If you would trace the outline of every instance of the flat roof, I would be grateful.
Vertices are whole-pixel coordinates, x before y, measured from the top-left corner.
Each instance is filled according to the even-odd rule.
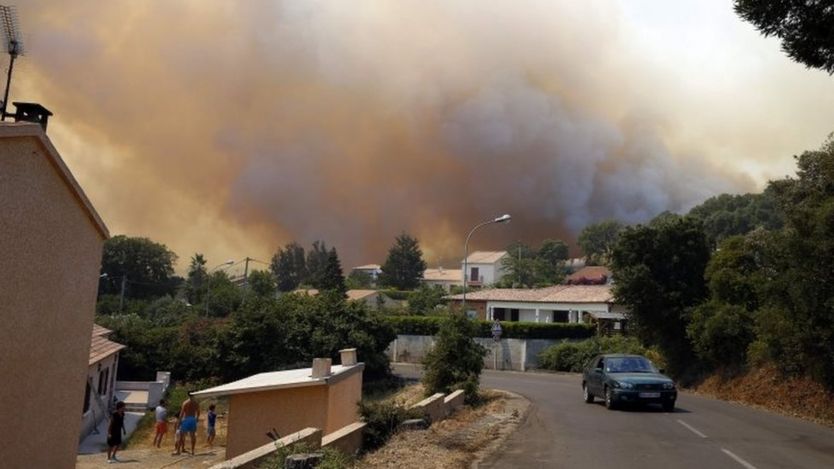
[[[213,397],[299,387],[326,385],[330,381],[338,377],[343,377],[364,369],[364,362],[347,366],[335,365],[331,366],[331,374],[322,378],[312,378],[312,368],[306,368],[260,373],[240,380],[192,393],[196,397]]]
[[[423,274],[423,280],[428,281],[452,281],[463,282],[463,271],[460,269],[447,269],[440,268],[436,269],[426,269]]]

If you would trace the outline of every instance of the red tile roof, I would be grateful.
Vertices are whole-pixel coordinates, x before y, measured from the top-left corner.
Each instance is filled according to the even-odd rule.
[[[501,301],[547,303],[610,303],[614,301],[611,285],[558,285],[550,287],[534,289],[488,289],[467,293],[466,300],[481,301]],[[457,300],[462,300],[462,295],[451,295],[446,299]]]
[[[599,281],[601,282],[610,279],[612,276],[612,272],[606,266],[586,266],[569,275],[565,279],[565,283],[573,283],[581,281],[581,279],[585,279],[593,281]]]

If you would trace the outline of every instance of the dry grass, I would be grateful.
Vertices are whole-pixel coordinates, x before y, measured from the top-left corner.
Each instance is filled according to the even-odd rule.
[[[366,455],[355,467],[365,469],[416,467],[445,469],[469,467],[471,463],[493,448],[518,425],[529,403],[521,397],[493,391],[486,391],[484,397],[485,403],[477,407],[465,407],[448,419],[433,424],[428,430],[403,432],[397,434],[383,447],[373,453]],[[423,397],[422,388],[414,386],[395,397],[409,403],[416,403]]]
[[[826,391],[822,385],[808,378],[785,378],[774,367],[764,367],[749,371],[743,375],[727,378],[717,375],[711,376],[695,388],[695,392],[709,395],[726,400],[739,402],[784,414],[813,421],[830,426],[834,426],[834,395]]]

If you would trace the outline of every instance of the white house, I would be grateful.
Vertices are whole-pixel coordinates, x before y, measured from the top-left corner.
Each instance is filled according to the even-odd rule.
[[[445,269],[441,266],[436,269],[426,269],[421,280],[422,283],[428,286],[439,286],[448,292],[452,286],[463,286],[463,271],[459,269]]]
[[[468,256],[465,262],[465,270],[463,260],[461,263],[463,273],[466,277],[467,284],[474,286],[483,286],[495,284],[505,275],[506,271],[502,264],[503,259],[508,255],[506,251],[476,251]]]
[[[375,285],[382,271],[380,265],[376,264],[366,264],[368,265],[357,266],[352,269],[353,272],[360,272],[365,274],[369,276]]]
[[[91,337],[86,388],[82,412],[81,439],[89,434],[104,419],[108,416],[108,412],[113,402],[118,365],[119,353],[126,346],[112,341],[108,337],[113,332],[94,323]],[[100,427],[99,431],[107,431]]]
[[[467,313],[470,317],[489,320],[548,323],[554,322],[569,323],[587,322],[593,319],[600,323],[610,324],[611,329],[618,330],[622,328],[622,322],[626,319],[624,306],[615,304],[611,284],[607,285],[560,285],[535,289],[488,289],[466,293]],[[460,305],[463,295],[454,295],[446,298]]]

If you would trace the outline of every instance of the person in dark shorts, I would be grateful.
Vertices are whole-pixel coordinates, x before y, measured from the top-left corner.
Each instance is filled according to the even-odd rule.
[[[207,427],[206,431],[207,435],[207,442],[210,447],[213,447],[213,442],[215,438],[216,434],[216,418],[215,405],[211,404],[208,409],[207,420]]]
[[[115,410],[111,416],[107,432],[107,447],[108,445],[107,459],[108,463],[118,462],[116,454],[122,442],[122,437],[123,433],[126,434],[126,430],[124,424],[125,402],[120,401],[115,405]]]

